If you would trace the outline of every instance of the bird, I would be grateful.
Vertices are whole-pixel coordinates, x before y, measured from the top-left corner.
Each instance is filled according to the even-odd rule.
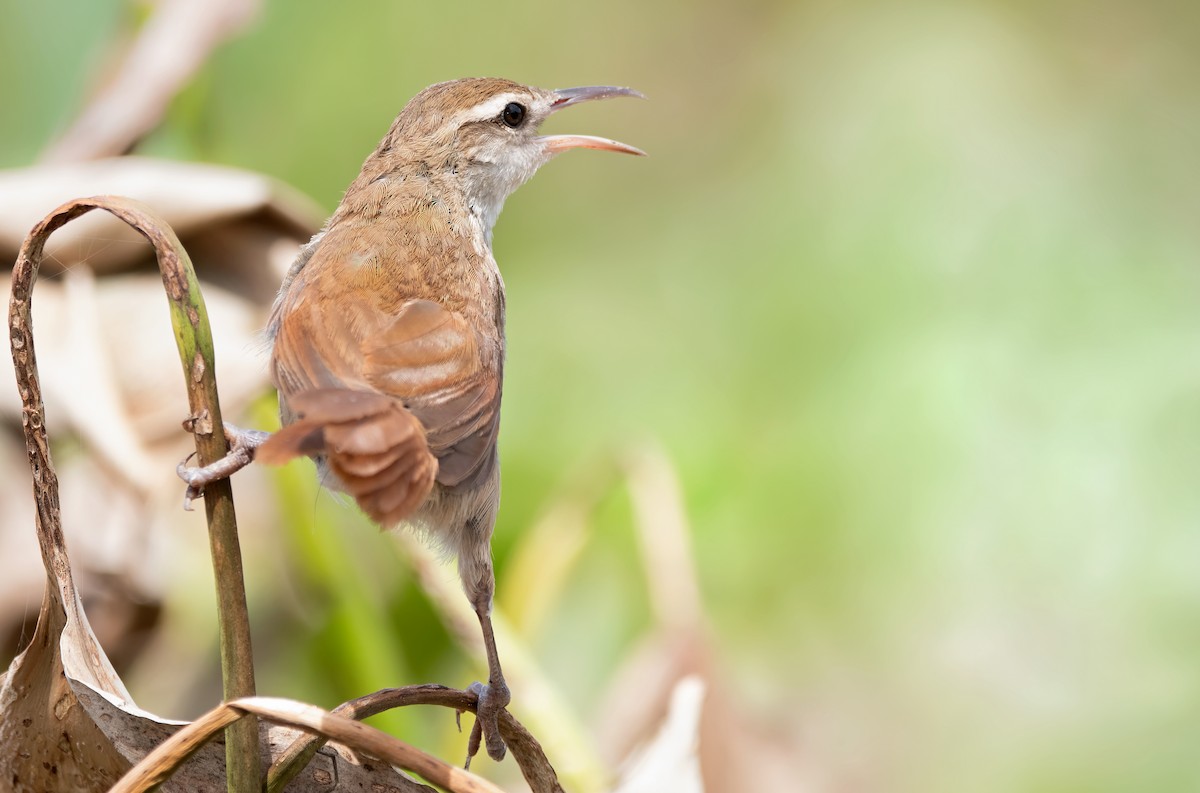
[[[348,494],[368,517],[385,529],[410,526],[456,560],[462,587],[479,620],[488,664],[488,682],[471,685],[477,697],[476,718],[468,744],[468,765],[482,743],[497,762],[506,755],[497,720],[511,700],[498,655],[491,618],[495,581],[490,544],[500,501],[499,433],[505,352],[505,286],[492,251],[493,229],[507,197],[556,155],[576,147],[643,156],[641,149],[606,138],[574,134],[540,135],[539,126],[553,113],[586,102],[617,97],[643,97],[637,90],[611,85],[548,90],[499,78],[466,78],[435,84],[417,93],[401,110],[323,228],[304,247],[286,275],[267,321],[271,378],[278,391],[281,429],[273,434],[226,428],[237,453],[265,464],[281,464],[300,456],[314,459],[323,485]],[[206,479],[228,475],[230,466],[218,463],[210,470],[179,467],[191,493],[200,493]]]

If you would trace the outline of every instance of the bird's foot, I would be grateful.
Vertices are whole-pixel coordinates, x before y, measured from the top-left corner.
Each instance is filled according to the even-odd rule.
[[[489,757],[498,762],[503,760],[506,754],[506,746],[500,735],[498,722],[499,716],[511,700],[511,693],[502,679],[489,685],[477,682],[472,684],[468,689],[477,695],[476,718],[469,738],[466,766],[469,770],[471,759],[478,753],[481,743],[485,743]]]
[[[184,501],[184,509],[190,511],[192,500],[202,497],[204,488],[209,483],[227,478],[250,463],[254,458],[255,451],[270,437],[270,433],[258,430],[246,430],[227,423],[223,427],[230,449],[226,456],[206,466],[200,467],[190,467],[186,464],[195,454],[190,455],[177,466],[177,474],[187,485]]]

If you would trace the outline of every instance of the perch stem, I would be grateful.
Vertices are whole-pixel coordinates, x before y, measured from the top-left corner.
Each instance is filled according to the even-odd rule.
[[[205,304],[189,257],[164,223],[150,226],[155,235],[138,228],[154,245],[171,310],[171,318],[187,385],[193,432],[201,466],[223,459],[228,450],[221,417],[215,374],[214,350]],[[217,595],[223,694],[226,701],[255,695],[254,668],[241,554],[230,479],[223,479],[208,484],[203,492]],[[227,789],[233,793],[254,793],[262,789],[257,720],[251,717],[236,721],[226,728]]]

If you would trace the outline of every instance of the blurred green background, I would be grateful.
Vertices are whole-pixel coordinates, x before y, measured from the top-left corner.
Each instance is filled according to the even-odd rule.
[[[463,75],[499,75],[548,87],[601,83],[637,86],[650,101],[599,103],[553,119],[552,131],[609,135],[647,150],[645,161],[583,152],[558,159],[508,201],[494,244],[508,287],[510,345],[503,431],[504,499],[495,541],[502,598],[514,547],[547,506],[634,443],[658,441],[680,474],[721,681],[764,733],[788,748],[798,790],[1009,791],[1183,791],[1200,789],[1200,486],[1200,9],[1186,2],[630,2],[550,7],[532,2],[443,4],[274,2],[244,34],[219,49],[139,153],[261,170],[299,187],[330,211],[399,108],[424,85]],[[299,467],[279,478],[294,531],[285,571],[249,569],[262,690],[328,704],[387,685],[403,674],[463,686],[473,675],[404,567],[379,560],[374,532],[314,490]],[[27,165],[82,104],[113,41],[128,35],[146,10],[120,1],[5,3],[0,38],[0,166]],[[587,547],[531,651],[585,722],[612,671],[650,621],[624,490],[605,485],[588,524]],[[276,603],[270,580],[303,580],[308,619]],[[204,621],[212,596],[201,582],[190,592]],[[416,648],[403,640],[417,630],[431,637]]]

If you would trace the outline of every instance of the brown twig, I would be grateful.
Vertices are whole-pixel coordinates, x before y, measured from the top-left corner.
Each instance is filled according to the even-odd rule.
[[[386,689],[346,702],[334,709],[332,713],[348,719],[361,720],[394,708],[415,705],[433,705],[474,713],[478,697],[471,692],[431,684]],[[506,711],[502,711],[499,720],[500,733],[517,763],[532,793],[564,793],[556,774],[540,744],[526,728]],[[302,768],[326,740],[320,734],[299,737],[281,752],[268,771],[267,791],[279,791]]]
[[[160,744],[110,789],[109,793],[142,793],[165,781],[184,760],[221,730],[252,714],[274,723],[314,732],[393,765],[413,772],[453,793],[503,793],[498,787],[480,777],[458,768],[368,725],[314,706],[291,700],[261,697],[251,697],[224,703],[178,731]]]

